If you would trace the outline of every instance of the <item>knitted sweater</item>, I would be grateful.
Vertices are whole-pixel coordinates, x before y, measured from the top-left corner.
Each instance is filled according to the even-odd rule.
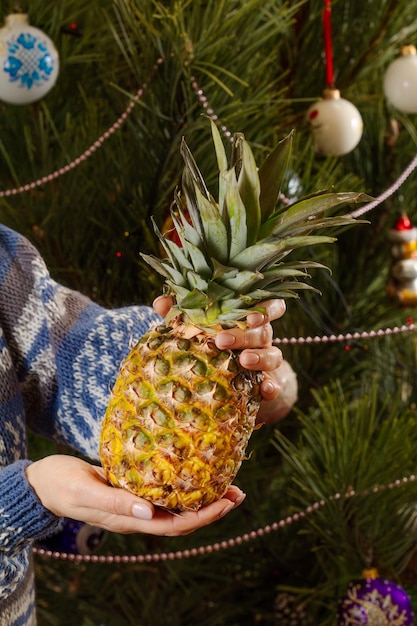
[[[26,427],[68,445],[93,460],[98,458],[99,430],[111,387],[131,340],[137,339],[159,319],[150,307],[129,307],[113,310],[104,309],[80,294],[63,287],[52,280],[39,253],[27,240],[13,231],[0,225],[0,611],[0,626],[25,626],[36,624],[33,575],[31,564],[31,546],[34,541],[53,532],[61,521],[42,506],[26,479],[24,471],[30,462],[27,458]]]

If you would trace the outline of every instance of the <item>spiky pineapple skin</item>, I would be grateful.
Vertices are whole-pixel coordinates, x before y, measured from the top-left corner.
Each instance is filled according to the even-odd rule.
[[[122,364],[103,422],[100,443],[100,456],[107,478],[114,486],[123,488],[160,506],[174,511],[197,510],[222,497],[234,479],[245,457],[247,445],[254,428],[260,401],[261,373],[247,370],[240,365],[238,353],[230,350],[219,350],[210,336],[202,331],[190,338],[184,336],[184,327],[162,325],[150,331],[136,344]]]

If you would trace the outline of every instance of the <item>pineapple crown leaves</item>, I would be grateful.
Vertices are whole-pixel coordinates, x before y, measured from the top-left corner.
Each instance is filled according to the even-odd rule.
[[[346,226],[359,222],[348,216],[327,216],[328,212],[342,205],[371,199],[365,194],[320,192],[301,199],[286,207],[276,207],[290,158],[293,138],[292,132],[278,144],[258,169],[251,149],[241,133],[234,134],[230,167],[220,134],[215,123],[210,123],[219,172],[218,201],[214,199],[207,188],[202,175],[184,139],[180,151],[185,164],[181,181],[182,195],[176,190],[171,210],[172,223],[179,243],[175,243],[168,232],[162,234],[154,223],[155,232],[167,257],[161,259],[141,253],[142,257],[165,278],[167,291],[175,297],[175,303],[170,318],[182,313],[186,321],[200,327],[208,328],[236,322],[246,316],[249,308],[254,308],[266,299],[297,297],[300,290],[315,288],[299,279],[309,277],[308,269],[326,267],[313,261],[294,261],[289,263],[282,260],[293,250],[307,246],[335,242],[335,237],[310,234],[316,229]]]

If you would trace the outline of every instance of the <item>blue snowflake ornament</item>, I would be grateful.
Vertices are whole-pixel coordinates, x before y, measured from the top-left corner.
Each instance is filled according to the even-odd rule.
[[[58,54],[52,42],[42,31],[29,25],[26,15],[7,15],[6,26],[0,29],[0,45],[2,39],[5,45],[3,54],[0,58],[0,100],[14,104],[26,104],[37,100],[44,96],[54,85],[58,75],[59,67],[59,59]]]

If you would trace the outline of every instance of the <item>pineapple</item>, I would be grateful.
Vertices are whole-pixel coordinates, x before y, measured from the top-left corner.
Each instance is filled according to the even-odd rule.
[[[323,217],[325,211],[344,203],[357,201],[364,198],[355,193],[320,193],[301,200],[286,208],[275,208],[291,151],[292,135],[280,142],[258,170],[251,150],[241,133],[234,136],[230,168],[219,131],[212,122],[212,133],[219,170],[218,201],[212,197],[184,139],[180,148],[185,164],[182,180],[182,194],[175,192],[171,214],[177,242],[167,233],[163,234],[153,225],[166,255],[162,259],[142,254],[146,261],[165,278],[167,292],[173,296],[175,303],[163,324],[149,331],[131,350],[121,367],[103,422],[100,443],[101,461],[109,482],[172,511],[197,510],[221,497],[234,479],[245,457],[247,445],[254,428],[260,401],[261,372],[247,370],[240,365],[238,351],[220,350],[215,346],[213,336],[220,329],[243,324],[249,309],[262,310],[261,303],[267,299],[295,297],[299,289],[313,288],[301,280],[309,269],[324,266],[310,261],[282,262],[294,248],[335,241],[333,237],[309,234],[317,228],[350,224],[355,221],[347,217]]]

